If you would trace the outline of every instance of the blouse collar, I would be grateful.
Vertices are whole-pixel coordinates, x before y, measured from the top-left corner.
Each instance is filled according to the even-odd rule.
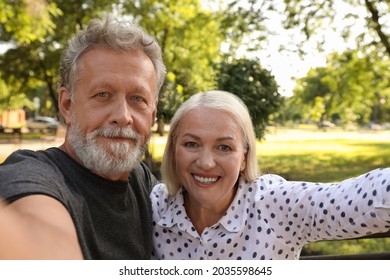
[[[247,191],[248,186],[243,179],[240,178],[238,188],[235,197],[226,212],[217,223],[209,228],[216,228],[221,224],[228,232],[239,232],[245,224],[245,220],[247,219],[247,212],[245,212]],[[171,229],[176,225],[181,231],[185,231],[193,235],[197,235],[196,231],[192,223],[188,217],[184,205],[184,192],[187,191],[183,188],[180,188],[176,195],[168,200],[168,208],[157,223],[163,227]]]

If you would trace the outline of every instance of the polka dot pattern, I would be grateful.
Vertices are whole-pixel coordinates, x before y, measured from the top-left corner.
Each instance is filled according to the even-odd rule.
[[[266,260],[279,259],[298,259],[303,246],[314,241],[341,239],[357,237],[378,232],[388,231],[390,227],[390,168],[374,170],[364,175],[337,183],[317,183],[288,181],[277,175],[268,174],[261,176],[250,185],[240,178],[238,191],[234,200],[225,214],[218,223],[205,229],[200,236],[187,216],[183,203],[183,188],[174,198],[169,198],[164,184],[156,185],[151,194],[153,209],[154,244],[153,259],[254,259]]]

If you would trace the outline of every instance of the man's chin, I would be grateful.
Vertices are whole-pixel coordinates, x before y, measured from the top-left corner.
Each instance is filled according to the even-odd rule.
[[[121,172],[119,173],[115,171],[107,172],[102,173],[97,171],[92,170],[94,173],[103,178],[113,181],[128,181],[128,178],[130,171]]]

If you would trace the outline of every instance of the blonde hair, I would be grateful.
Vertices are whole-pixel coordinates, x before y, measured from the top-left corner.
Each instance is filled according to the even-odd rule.
[[[174,196],[181,187],[176,170],[177,166],[173,155],[175,142],[176,132],[184,116],[190,111],[197,108],[206,108],[219,110],[230,114],[238,123],[242,130],[244,142],[244,148],[246,151],[246,168],[241,172],[241,176],[246,180],[251,182],[259,176],[259,172],[256,151],[256,138],[253,127],[252,121],[247,108],[240,98],[233,94],[225,91],[215,90],[197,93],[192,96],[183,103],[175,113],[171,121],[165,149],[162,161],[161,170],[162,178],[167,187],[169,195]]]

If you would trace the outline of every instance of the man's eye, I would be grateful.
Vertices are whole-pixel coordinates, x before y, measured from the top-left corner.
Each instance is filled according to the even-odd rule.
[[[97,95],[99,97],[107,97],[108,95],[108,93],[106,92],[98,92]]]
[[[140,96],[132,96],[131,99],[132,101],[139,102],[143,102],[144,100],[144,98]]]
[[[149,107],[150,104],[148,99],[147,99],[141,95],[133,95],[128,98],[128,102],[129,106],[133,107],[135,109],[140,110],[144,110]]]

